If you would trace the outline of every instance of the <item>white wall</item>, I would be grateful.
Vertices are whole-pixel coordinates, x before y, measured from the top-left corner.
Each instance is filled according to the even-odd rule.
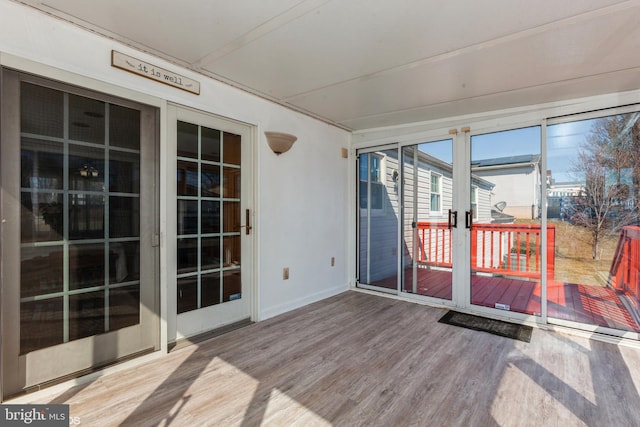
[[[255,151],[256,213],[256,275],[258,294],[257,318],[262,320],[348,289],[348,240],[352,237],[348,231],[349,161],[341,157],[341,148],[349,146],[349,133],[214,80],[205,77],[26,7],[6,0],[0,0],[0,61],[4,64],[98,90],[106,90],[119,96],[130,97],[161,107],[161,151],[166,147],[166,100],[254,125],[256,129]],[[202,93],[198,96],[111,67],[109,58],[113,49],[199,81]],[[263,134],[265,130],[288,132],[298,136],[298,140],[290,152],[278,157],[269,150]],[[165,176],[161,179],[172,179],[176,162],[169,161],[171,154],[161,152]],[[282,281],[282,267],[290,267],[290,280]],[[331,256],[336,258],[335,267],[330,266]],[[164,246],[174,242],[163,241]]]

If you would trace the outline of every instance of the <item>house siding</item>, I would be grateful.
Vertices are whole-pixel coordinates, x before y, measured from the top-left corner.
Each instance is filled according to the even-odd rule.
[[[415,179],[413,152],[406,157],[401,169],[396,155],[381,151],[374,154],[383,158],[385,164],[383,210],[371,209],[370,218],[366,209],[360,209],[359,233],[359,283],[368,284],[397,275],[398,267],[398,239],[399,203],[403,202],[402,234],[403,238],[401,244],[403,265],[408,266],[413,263],[414,212],[418,222],[427,222],[440,223],[448,221],[448,211],[452,208],[454,187],[452,169],[442,167],[435,163],[430,163],[422,152],[418,161],[416,201],[414,199]],[[473,185],[477,187],[478,195],[478,221],[491,223],[491,184],[473,177]],[[430,248],[430,253],[424,254],[424,259],[442,261],[443,251],[446,255],[446,261],[451,262],[449,255],[450,248],[448,239],[443,242],[445,234],[432,235],[430,244],[424,246]],[[433,172],[441,177],[441,211],[431,212],[431,181]],[[393,180],[393,173],[399,169],[404,196],[400,201],[398,182]],[[422,250],[424,241],[418,241],[418,251]],[[464,221],[463,215],[459,215],[460,220]],[[420,234],[415,234],[418,239],[422,238]]]
[[[538,218],[540,211],[541,176],[539,170],[539,164],[534,166],[511,167],[495,170],[483,170],[480,168],[474,169],[474,174],[488,180],[495,184],[494,195],[495,204],[502,201],[508,202],[503,212],[506,214],[522,219]]]

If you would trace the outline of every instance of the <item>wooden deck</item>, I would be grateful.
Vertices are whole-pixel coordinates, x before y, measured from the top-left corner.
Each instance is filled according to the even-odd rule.
[[[604,287],[550,281],[547,288],[549,317],[629,331],[640,332],[640,327],[613,289]],[[471,281],[471,304],[495,308],[496,303],[509,305],[511,311],[536,315],[541,314],[541,287],[539,282],[520,279],[485,275],[473,275]],[[422,268],[417,268],[417,294],[437,298],[451,300],[451,271]],[[376,281],[373,285],[392,289],[396,289],[396,276]],[[405,273],[405,291],[413,292],[410,268]]]
[[[31,403],[66,403],[83,426],[279,426],[298,425],[321,426],[405,426],[409,425],[460,426],[564,425],[632,426],[640,419],[640,349],[535,329],[530,344],[436,322],[446,310],[351,291],[269,320],[239,329],[205,342],[176,350],[152,363],[118,372],[53,395],[32,394]]]

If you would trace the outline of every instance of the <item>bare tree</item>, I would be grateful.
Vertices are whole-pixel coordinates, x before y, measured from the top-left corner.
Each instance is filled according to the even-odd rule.
[[[637,162],[639,141],[637,136],[638,128],[638,114],[625,114],[594,120],[590,133],[577,154],[573,167],[574,173],[581,175],[584,183],[581,193],[574,200],[569,212],[572,222],[590,229],[592,239],[592,256],[594,260],[600,259],[600,244],[603,236],[609,233],[619,231],[623,226],[636,223],[638,219],[639,206],[637,182],[640,177],[640,170]],[[623,173],[629,169],[634,191],[631,191],[628,184],[623,181]]]

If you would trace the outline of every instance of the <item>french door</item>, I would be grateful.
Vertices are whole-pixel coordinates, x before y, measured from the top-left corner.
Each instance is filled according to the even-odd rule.
[[[156,152],[157,134],[156,112],[153,108],[3,69],[2,90],[1,178],[2,182],[2,385],[4,398],[69,375],[85,372],[126,357],[157,349],[159,345],[157,258]]]
[[[177,340],[199,334],[226,325],[250,319],[253,299],[251,281],[253,223],[251,173],[251,127],[247,125],[178,106],[170,106],[169,136],[175,147],[175,179],[169,184],[175,191],[174,206],[169,209],[176,214],[167,226],[175,232],[175,255],[169,258],[175,261],[173,277],[175,281],[175,306],[171,309],[178,318],[174,336]]]

